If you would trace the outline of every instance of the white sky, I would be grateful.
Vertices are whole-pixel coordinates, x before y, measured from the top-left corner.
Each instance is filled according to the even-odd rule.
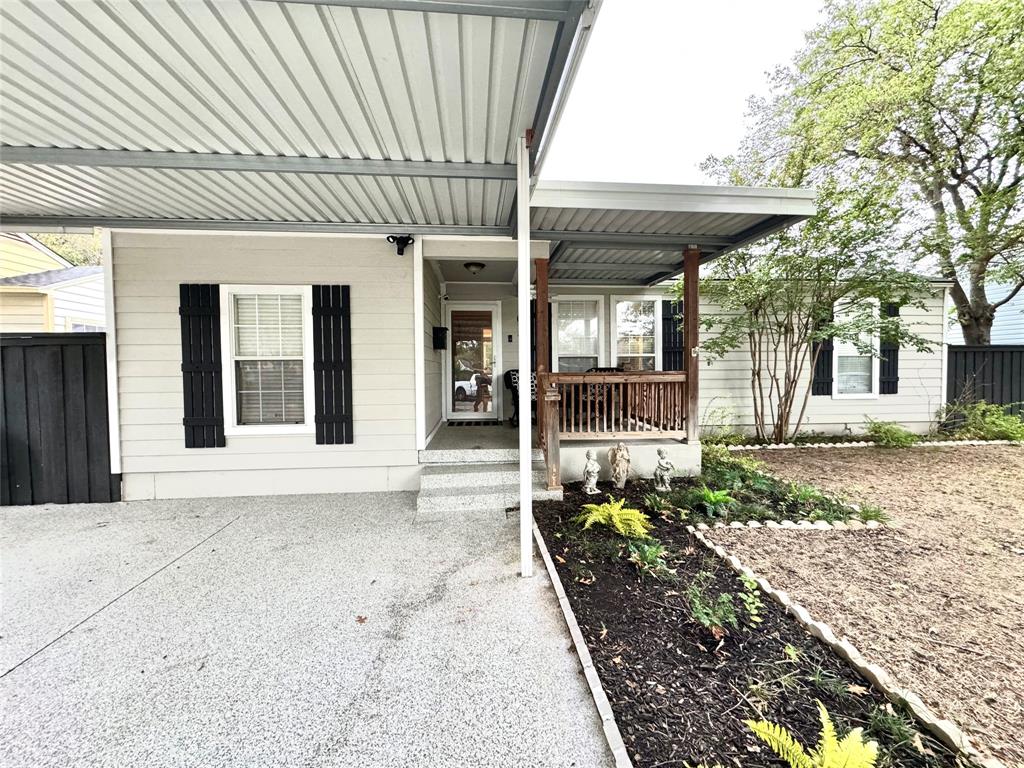
[[[816,24],[822,0],[604,0],[576,79],[540,176],[545,179],[689,184],[711,183],[697,167],[709,154],[724,155],[735,151],[743,134],[747,97],[768,92],[767,74],[778,65],[788,63],[804,42],[803,34]]]

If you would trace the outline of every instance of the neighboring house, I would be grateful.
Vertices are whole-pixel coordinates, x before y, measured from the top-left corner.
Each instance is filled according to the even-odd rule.
[[[1010,301],[997,308],[991,331],[990,344],[995,345],[1024,345],[1024,290],[1020,290]],[[963,331],[956,319],[955,308],[950,300],[947,306],[948,325],[947,340],[950,345],[964,345]],[[997,302],[1004,299],[1013,287],[1008,284],[987,285],[986,291],[989,302]]]
[[[30,235],[18,233],[0,233],[0,278],[67,268],[74,265]]]
[[[106,324],[102,266],[84,266],[64,268],[0,278],[0,332],[75,332],[102,331]]]

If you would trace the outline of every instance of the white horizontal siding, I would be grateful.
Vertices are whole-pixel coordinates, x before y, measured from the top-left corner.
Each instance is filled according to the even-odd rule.
[[[416,473],[412,295],[412,269],[409,257],[398,257],[384,238],[275,236],[230,234],[114,232],[112,239],[122,463],[126,497],[351,491],[414,487]],[[225,448],[187,449],[184,444],[179,304],[179,284],[339,284],[350,285],[352,330],[354,445],[320,446],[311,435],[228,436]]]
[[[54,318],[54,331],[72,332],[73,324],[83,324],[104,328],[106,324],[103,275],[99,273],[86,279],[69,283],[65,286],[57,286],[50,291],[53,300]]]

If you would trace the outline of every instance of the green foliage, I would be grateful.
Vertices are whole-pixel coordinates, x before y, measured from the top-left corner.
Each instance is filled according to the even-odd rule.
[[[879,506],[871,504],[862,504],[856,511],[856,516],[860,521],[865,522],[873,521],[881,523],[889,522],[890,516]]]
[[[869,439],[879,446],[890,448],[899,448],[908,447],[917,442],[918,437],[903,427],[893,422],[880,421],[867,417],[866,422],[867,427],[866,432]]]
[[[673,506],[668,499],[656,492],[651,492],[644,495],[643,500],[645,507],[650,511],[657,514],[661,514],[673,511]]]
[[[629,544],[629,560],[636,565],[641,576],[649,575],[659,580],[666,581],[675,580],[677,571],[668,567],[665,561],[667,550],[660,542],[652,539],[632,541]]]
[[[848,695],[848,685],[845,680],[830,673],[819,666],[816,666],[809,676],[808,681],[817,688],[834,696],[843,696]]]
[[[572,522],[583,523],[583,530],[588,530],[594,525],[604,526],[627,538],[645,538],[652,528],[648,516],[639,510],[625,507],[625,498],[616,500],[610,495],[606,503],[584,505],[582,513],[574,518]]]
[[[751,625],[759,625],[764,621],[763,612],[764,605],[760,597],[760,592],[756,581],[751,577],[745,574],[740,574],[739,579],[742,584],[742,590],[737,593],[738,598],[743,605],[748,620]]]
[[[981,440],[1001,440],[1024,441],[1024,419],[1008,412],[1008,406],[1002,406],[981,401],[975,403],[953,404],[947,408],[944,414],[945,419],[957,425],[954,430],[954,434],[958,439]]]
[[[988,342],[993,306],[986,297],[985,282],[1005,281],[1014,286],[1024,283],[1024,167],[1024,87],[1024,4],[1017,0],[962,0],[955,2],[908,0],[864,0],[826,3],[823,23],[808,35],[808,44],[782,86],[788,97],[788,133],[805,139],[820,162],[851,165],[861,172],[891,179],[901,193],[893,199],[910,222],[908,244],[917,258],[937,263],[942,275],[954,281],[951,293],[968,344]]]
[[[684,592],[691,616],[717,639],[722,639],[728,632],[728,627],[738,631],[739,625],[733,601],[733,595],[729,593],[711,594],[710,587],[714,573],[703,569],[693,579]]]
[[[31,235],[37,240],[76,266],[93,266],[101,264],[102,245],[97,229],[91,234],[41,233]]]
[[[842,739],[838,738],[835,727],[824,706],[818,701],[822,729],[818,744],[810,753],[782,726],[766,721],[745,721],[752,731],[792,768],[874,768],[878,757],[878,743],[864,739],[862,728],[854,728]]]

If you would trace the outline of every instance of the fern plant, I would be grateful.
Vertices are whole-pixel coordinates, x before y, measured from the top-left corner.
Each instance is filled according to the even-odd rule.
[[[640,539],[645,538],[653,527],[647,515],[639,510],[625,507],[625,498],[617,500],[609,495],[608,502],[601,504],[588,504],[583,506],[583,512],[574,518],[574,522],[583,524],[583,529],[587,530],[595,525],[600,525],[611,529],[620,535],[632,539]]]
[[[714,516],[721,516],[727,513],[729,506],[735,503],[736,500],[725,490],[713,490],[704,485],[696,489],[700,500],[709,515]]]
[[[809,754],[790,732],[780,725],[765,721],[745,721],[752,731],[792,768],[874,768],[878,757],[878,743],[864,739],[862,728],[854,728],[841,741],[837,736],[835,727],[826,709],[819,700],[818,706],[822,729],[818,744]]]
[[[676,579],[676,571],[668,567],[664,559],[668,550],[658,541],[651,539],[646,541],[640,540],[629,542],[629,560],[636,565],[641,576],[648,574],[658,580],[667,581]]]

